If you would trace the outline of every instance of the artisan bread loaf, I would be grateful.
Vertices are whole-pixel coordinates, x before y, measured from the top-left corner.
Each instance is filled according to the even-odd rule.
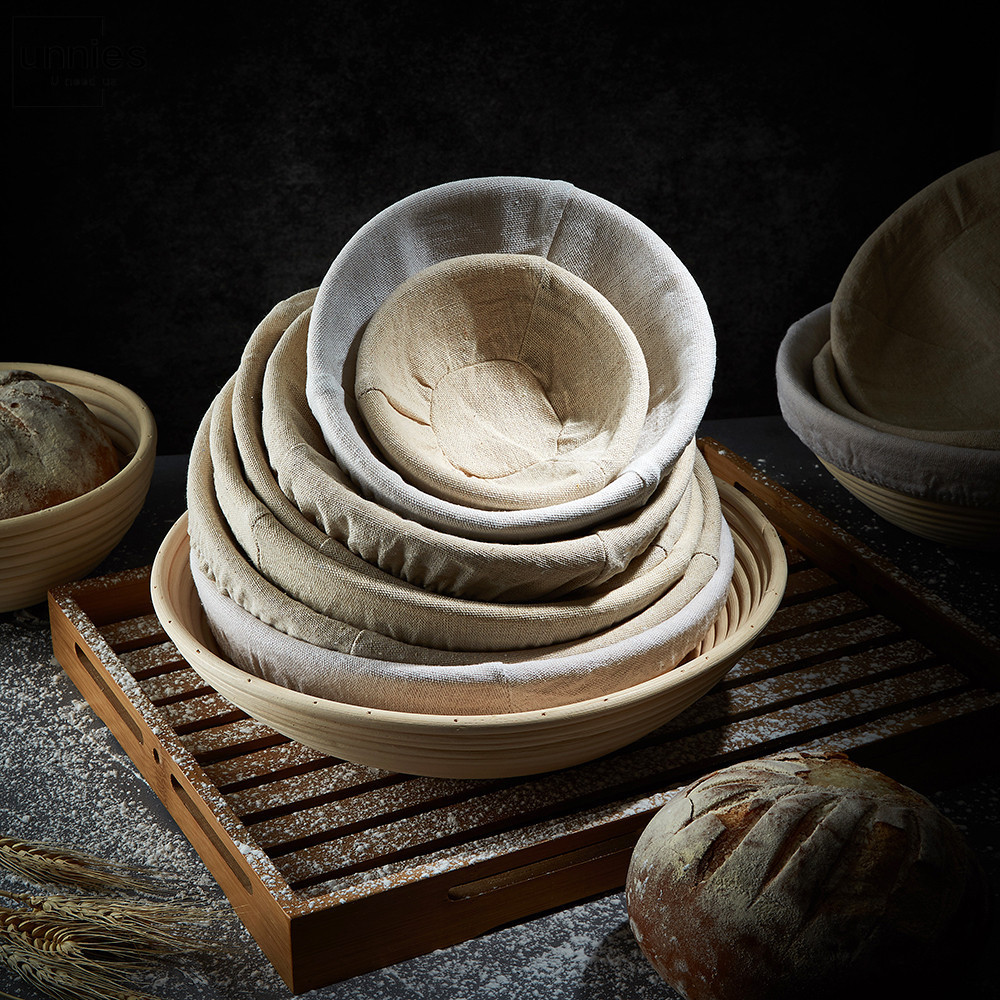
[[[949,997],[971,962],[986,925],[987,894],[981,870],[957,829],[926,799],[882,774],[856,765],[843,756],[790,754],[737,764],[705,776],[679,792],[655,815],[636,844],[628,873],[626,897],[630,923],[641,949],[665,981],[689,1000],[788,1000],[904,995],[923,996],[935,985],[947,983]]]
[[[99,421],[80,399],[67,390],[30,372],[16,369],[0,371],[0,518],[11,518],[44,509],[80,496],[107,481],[119,471],[119,460],[113,445]]]

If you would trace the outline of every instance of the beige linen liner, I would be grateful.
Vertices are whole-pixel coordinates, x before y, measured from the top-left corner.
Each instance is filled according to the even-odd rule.
[[[828,408],[879,431],[941,444],[978,449],[1000,450],[1000,153],[991,153],[947,173],[907,200],[864,242],[845,271],[832,301],[829,341],[816,356],[814,372],[818,397]]]
[[[212,459],[209,446],[210,412],[203,421],[192,452],[189,480],[189,531],[192,547],[192,565],[206,574],[221,591],[268,625],[312,644],[372,658],[401,662],[454,663],[490,660],[498,651],[456,652],[411,644],[383,633],[381,621],[367,629],[333,616],[319,613],[281,591],[255,570],[235,543],[217,501],[213,484]],[[728,531],[722,519],[717,490],[700,454],[697,470],[704,502],[704,525],[698,545],[679,580],[643,611],[586,639],[548,644],[546,649],[517,649],[514,644],[501,652],[505,660],[521,660],[599,647],[653,627],[681,609],[708,583],[718,567],[720,538]],[[533,616],[539,610],[535,604],[494,608],[497,615]],[[580,619],[586,617],[587,601],[568,604]],[[365,599],[353,598],[363,617],[372,618]],[[557,625],[564,623],[557,604],[551,605]],[[441,595],[426,595],[438,601]]]
[[[830,341],[826,341],[812,360],[812,373],[817,398],[829,409],[850,420],[883,434],[904,437],[920,441],[965,448],[971,451],[976,449],[995,450],[1000,449],[1000,388],[996,389],[997,429],[982,428],[958,431],[951,429],[917,428],[890,423],[877,419],[855,407],[846,396],[842,387]],[[1000,374],[997,374],[996,386],[1000,387]]]
[[[311,301],[307,292],[276,306],[255,331],[239,365],[234,393],[233,422],[248,485],[285,526],[316,547],[322,543],[312,528],[342,543],[368,563],[420,588],[471,599],[510,602],[555,598],[583,588],[600,586],[623,571],[658,536],[683,498],[693,472],[696,449],[693,439],[645,506],[586,533],[547,541],[516,543],[480,541],[438,531],[397,515],[360,495],[330,456],[306,401],[303,376],[309,315],[307,307],[283,327],[295,308]]]
[[[361,419],[385,458],[407,481],[441,498],[487,510],[522,509],[546,506],[594,493],[616,477],[631,459],[645,419],[650,391],[643,350],[626,322],[606,298],[574,274],[535,254],[477,254],[448,259],[419,272],[397,287],[368,322],[359,340],[354,390]]]
[[[280,590],[325,616],[333,615],[360,629],[376,630],[402,642],[447,649],[490,651],[535,647],[568,641],[605,629],[642,610],[677,581],[687,568],[701,538],[706,506],[719,505],[714,483],[700,454],[696,461],[690,504],[680,504],[658,538],[628,569],[602,586],[560,601],[518,604],[472,601],[428,592],[380,571],[331,540],[324,550],[314,549],[290,532],[249,491],[239,475],[229,414],[232,379],[211,408],[207,450],[201,431],[192,458],[189,482],[191,516],[196,546],[223,584],[227,581],[227,552],[220,547],[210,556],[200,529],[207,500],[201,494],[213,488],[223,520],[255,569]],[[244,605],[258,615],[256,606]]]
[[[196,565],[192,565],[193,578],[206,615],[223,655],[240,668],[279,685],[317,697],[378,709],[446,715],[490,715],[544,709],[611,694],[673,669],[693,652],[723,608],[733,572],[733,541],[726,525],[720,539],[718,566],[707,584],[687,598],[679,598],[661,620],[627,636],[621,628],[570,648],[549,650],[544,658],[522,659],[506,656],[499,660],[434,665],[380,660],[315,646],[273,629],[224,596]]]
[[[818,395],[815,377],[815,360],[830,340],[831,305],[827,303],[791,325],[779,347],[776,366],[777,393],[783,418],[795,434],[823,461],[869,483],[938,503],[993,510],[1000,510],[1000,450],[959,446],[886,432],[856,420],[827,405]]]

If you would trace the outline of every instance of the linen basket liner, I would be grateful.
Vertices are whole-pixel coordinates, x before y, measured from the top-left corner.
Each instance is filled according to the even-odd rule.
[[[512,604],[476,601],[426,591],[377,569],[325,535],[322,548],[315,548],[287,530],[253,495],[235,472],[236,453],[230,425],[225,426],[231,382],[214,406],[210,442],[216,492],[220,508],[235,539],[256,570],[281,590],[323,614],[335,614],[360,627],[385,629],[394,637],[418,644],[465,649],[496,649],[544,645],[573,638],[604,628],[642,609],[680,578],[701,536],[702,516],[701,495],[695,491],[692,503],[679,505],[659,536],[626,570],[598,588],[575,592],[560,601]]]
[[[995,450],[1000,446],[1000,432],[983,429],[958,432],[952,430],[916,429],[879,420],[857,409],[846,396],[841,384],[831,344],[827,339],[813,359],[812,370],[816,397],[829,409],[855,422],[884,433],[929,442],[959,447]]]
[[[718,568],[725,564],[721,557],[697,552],[686,575],[662,597],[643,612],[611,629],[577,640],[542,648],[496,652],[447,651],[406,644],[371,631],[354,628],[336,619],[320,615],[282,592],[253,572],[250,564],[237,565],[236,581],[240,588],[236,595],[221,587],[192,544],[191,563],[193,573],[209,579],[214,589],[234,606],[242,606],[238,599],[249,586],[257,599],[264,598],[264,611],[258,619],[268,627],[270,636],[278,643],[284,634],[297,638],[309,645],[366,659],[449,667],[501,661],[510,664],[587,654],[610,645],[630,640],[655,627],[663,643],[675,641],[690,620],[684,608],[695,601],[702,602],[701,592],[707,588],[719,599],[717,610],[724,604],[729,580]],[[720,534],[720,548],[732,544],[728,527],[723,522]],[[239,637],[228,633],[223,620],[220,641],[237,641]]]
[[[827,303],[791,325],[779,348],[776,367],[778,398],[783,419],[808,448],[826,462],[865,481],[913,496],[941,503],[1000,510],[1000,451],[960,446],[897,435],[863,423],[833,409],[818,398],[814,373],[814,360],[830,340],[831,305]]]
[[[648,407],[648,377],[641,346],[617,310],[585,281],[538,255],[481,254],[449,259],[421,271],[398,286],[365,326],[358,345],[354,393],[365,428],[388,464],[419,489],[455,503],[491,510],[538,508],[593,493],[618,476],[632,457]]]
[[[195,547],[208,562],[216,579],[225,584],[230,577],[226,564],[233,555],[221,546],[206,550],[206,541],[214,536],[202,533],[204,492],[213,488],[221,517],[255,570],[281,591],[326,616],[334,615],[356,627],[382,632],[403,642],[449,649],[492,650],[542,646],[571,640],[609,627],[651,604],[687,570],[702,536],[706,502],[718,508],[718,496],[703,458],[697,457],[690,505],[680,505],[655,543],[625,571],[611,581],[581,596],[560,601],[519,604],[471,601],[425,591],[380,571],[332,540],[325,553],[313,548],[286,530],[252,494],[239,477],[231,428],[218,415],[227,413],[232,379],[207,415],[209,448],[197,446],[191,462],[189,510]],[[255,605],[243,605],[257,615]],[[708,518],[720,516],[716,509]]]
[[[450,533],[501,540],[524,541],[580,529],[631,510],[646,502],[661,478],[695,435],[711,393],[715,364],[715,339],[707,307],[695,282],[673,252],[649,227],[615,205],[566,182],[517,177],[488,177],[453,182],[415,193],[382,211],[358,231],[332,263],[319,288],[309,328],[306,382],[307,400],[335,460],[356,481],[362,493],[398,513]],[[576,275],[607,298],[630,327],[643,350],[649,380],[649,408],[632,461],[611,483],[589,496],[530,510],[483,511],[437,498],[409,484],[379,457],[368,443],[353,395],[355,354],[359,336],[377,309],[400,283],[425,268],[449,258],[480,253],[538,254]]]
[[[412,644],[386,635],[380,622],[377,629],[360,627],[344,620],[342,616],[324,615],[289,596],[257,572],[234,541],[215,494],[209,439],[211,411],[205,414],[192,451],[188,485],[189,527],[193,565],[205,573],[221,591],[272,627],[319,646],[397,662],[456,663],[486,661],[497,656],[497,651],[453,651]],[[556,656],[568,649],[594,648],[651,626],[687,603],[712,575],[718,564],[718,547],[725,528],[713,479],[709,495],[703,498],[705,511],[702,545],[695,552],[682,578],[644,611],[593,636],[547,646],[542,649],[502,650],[505,659],[544,658],[547,650]]]
[[[846,269],[832,301],[829,343],[815,356],[817,397],[830,409],[887,433],[967,447],[1000,450],[1000,153],[993,153],[961,166],[928,185],[895,210],[862,245]]]
[[[233,422],[247,483],[284,526],[315,547],[325,544],[316,530],[339,541],[369,563],[420,588],[472,599],[510,602],[559,597],[570,592],[601,585],[620,573],[653,542],[684,496],[693,472],[696,444],[691,441],[645,506],[587,533],[548,541],[517,543],[478,541],[448,534],[400,517],[360,495],[329,455],[305,398],[303,373],[309,314],[304,309],[282,333],[281,321],[288,315],[280,303],[255,331],[237,371],[234,391]]]
[[[726,525],[720,538],[719,564],[710,581],[675,612],[649,628],[598,648],[587,642],[585,650],[533,660],[486,661],[448,666],[388,662],[316,646],[271,628],[222,594],[194,564],[191,572],[207,618],[223,656],[247,672],[311,696],[378,709],[433,714],[491,715],[544,709],[611,694],[671,670],[694,652],[724,606],[734,565],[733,540]]]

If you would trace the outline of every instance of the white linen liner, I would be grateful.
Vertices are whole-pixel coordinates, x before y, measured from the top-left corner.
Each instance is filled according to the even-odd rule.
[[[310,295],[306,292],[274,308],[253,334],[238,368],[234,390],[234,426],[246,482],[286,527],[317,548],[326,544],[316,530],[340,542],[371,565],[423,589],[470,599],[510,602],[555,598],[604,584],[626,569],[655,539],[683,499],[693,471],[697,443],[692,439],[646,504],[636,510],[582,534],[524,543],[478,541],[448,534],[404,518],[361,496],[330,456],[306,400],[304,383]],[[299,306],[305,306],[286,326],[287,317]]]
[[[831,306],[827,303],[790,326],[779,348],[776,366],[777,391],[781,412],[787,424],[811,451],[831,465],[862,480],[920,498],[962,506],[1000,509],[1000,451],[952,445],[889,433],[833,410],[817,397],[813,363],[830,339]]]
[[[526,541],[577,530],[632,510],[646,501],[662,477],[694,436],[711,394],[715,363],[715,338],[707,308],[695,281],[667,245],[646,225],[611,203],[565,182],[518,177],[488,177],[453,182],[415,193],[384,210],[362,227],[336,258],[321,283],[310,323],[306,387],[308,402],[334,458],[366,495],[398,513],[447,532],[477,538]],[[651,402],[633,460],[609,485],[586,497],[546,507],[514,511],[483,511],[442,500],[413,487],[382,460],[365,436],[353,396],[354,356],[361,331],[379,306],[402,281],[426,267],[452,257],[478,253],[524,253],[540,255],[582,278],[605,296],[620,313],[642,346],[649,378]]]
[[[224,656],[240,668],[279,685],[322,698],[379,709],[433,714],[490,715],[544,709],[613,693],[666,672],[684,660],[705,635],[724,606],[734,566],[733,540],[723,521],[716,569],[706,584],[668,614],[636,631],[613,630],[598,638],[560,650],[548,651],[543,659],[502,658],[447,665],[387,661],[319,647],[275,630],[223,595],[191,558],[194,582],[211,629]]]

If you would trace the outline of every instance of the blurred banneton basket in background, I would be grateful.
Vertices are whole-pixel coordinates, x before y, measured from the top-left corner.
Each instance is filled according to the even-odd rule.
[[[968,547],[980,546],[992,549],[1000,548],[1000,451],[962,446],[904,436],[857,421],[826,406],[817,396],[813,374],[813,360],[829,339],[830,306],[826,304],[793,324],[782,341],[777,358],[777,385],[782,414],[791,429],[849,492],[893,525],[935,542]]]
[[[0,521],[0,612],[28,607],[45,599],[48,588],[79,579],[99,565],[125,535],[143,506],[152,477],[156,446],[156,425],[150,409],[136,393],[111,379],[73,368],[24,362],[1,362],[0,369],[26,369],[73,393],[97,416],[121,456],[121,470],[108,481],[88,493],[52,507]]]
[[[831,303],[794,322],[784,337],[777,358],[777,390],[782,414],[790,427],[846,490],[892,524],[937,543],[1000,548],[1000,279],[1000,153],[994,153],[961,166],[926,186],[901,205],[860,247],[841,278]]]

